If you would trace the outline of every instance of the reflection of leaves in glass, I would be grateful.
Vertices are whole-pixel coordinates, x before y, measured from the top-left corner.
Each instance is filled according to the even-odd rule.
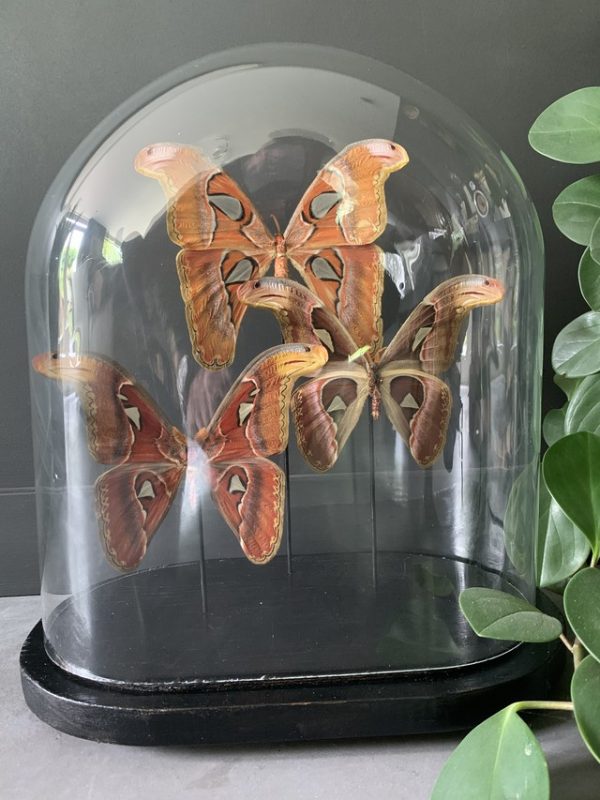
[[[590,552],[590,547],[586,538],[567,516],[549,493],[542,476],[540,483],[540,509],[538,534],[536,546],[536,568],[537,584],[541,587],[555,586],[565,580],[584,564]]]
[[[389,617],[387,631],[378,644],[376,653],[388,663],[408,663],[415,666],[434,665],[436,656],[440,657],[440,662],[447,663],[449,655],[452,661],[460,660],[464,641],[455,639],[458,594],[456,565],[439,559],[426,559],[416,563],[410,574],[410,599],[402,611]]]
[[[422,563],[415,566],[415,579],[419,586],[435,597],[447,597],[456,593],[456,583],[449,574],[433,565]],[[452,576],[455,576],[454,567],[451,571]]]
[[[477,726],[461,743],[446,763],[435,785],[431,800],[479,800],[483,798],[523,798],[527,800],[547,800],[550,796],[548,769],[543,753],[537,740],[529,728],[520,718],[513,707],[509,706]]]
[[[531,529],[534,517],[531,511],[532,505],[537,494],[537,462],[525,467],[512,486],[507,505],[504,521],[504,534],[506,553],[519,575],[528,576],[529,572],[531,555]]]
[[[122,261],[122,250],[119,242],[106,234],[105,235],[102,245],[102,256],[103,258],[109,266],[114,266],[120,264]]]
[[[422,596],[409,602],[407,610],[394,617],[385,634],[378,643],[376,650],[379,657],[392,666],[396,663],[425,667],[435,665],[435,656],[443,656],[446,663],[449,655],[453,660],[461,658],[462,648],[453,638],[448,624],[441,614],[437,612],[432,604],[431,609],[425,612],[423,605],[425,601]]]

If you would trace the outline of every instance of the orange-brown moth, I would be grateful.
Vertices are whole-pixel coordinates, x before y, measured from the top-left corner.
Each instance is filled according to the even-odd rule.
[[[264,277],[242,286],[239,291],[239,300],[253,306],[271,309],[277,316],[285,342],[298,341],[323,344],[328,350],[329,362],[317,376],[307,381],[294,392],[292,399],[299,448],[310,465],[318,471],[326,471],[334,465],[342,448],[357,423],[366,400],[370,397],[373,416],[377,417],[382,402],[391,424],[407,444],[415,461],[424,468],[431,465],[439,455],[445,442],[452,401],[449,386],[438,377],[453,363],[463,321],[474,307],[497,303],[503,296],[505,290],[499,281],[482,275],[462,275],[446,281],[430,292],[409,316],[387,347],[380,347],[373,353],[364,347],[360,348],[341,321],[331,313],[317,296],[299,284],[284,278]]]
[[[283,234],[271,235],[249,198],[229,176],[194,147],[167,143],[150,145],[138,153],[134,166],[141,173],[159,180],[168,200],[167,226],[170,239],[182,248],[177,257],[177,267],[194,357],[203,366],[216,370],[233,362],[237,333],[247,306],[237,299],[240,285],[263,276],[274,261],[276,276],[287,276],[287,260],[291,262],[311,290],[319,297],[325,307],[338,316],[358,344],[374,347],[381,335],[379,308],[383,286],[383,252],[372,243],[382,234],[388,222],[384,186],[389,175],[408,164],[408,153],[397,143],[380,139],[370,139],[347,146],[321,169],[300,201]]]
[[[290,401],[294,382],[298,377],[316,373],[327,361],[327,351],[318,344],[286,344],[271,348],[255,359],[231,387],[208,424],[190,442],[178,429],[169,424],[148,393],[138,385],[122,367],[102,357],[90,355],[72,356],[41,354],[32,359],[34,369],[78,394],[86,422],[89,451],[98,462],[114,466],[96,479],[95,494],[101,539],[109,562],[119,570],[133,569],[142,561],[149,543],[168,512],[187,467],[190,447],[200,447],[208,467],[213,499],[251,563],[265,564],[277,553],[282,537],[285,497],[285,475],[268,457],[283,452],[288,442]]]

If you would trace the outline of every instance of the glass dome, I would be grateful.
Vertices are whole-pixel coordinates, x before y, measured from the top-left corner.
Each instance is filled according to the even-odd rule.
[[[233,51],[190,64],[136,95],[95,130],[63,168],[46,197],[32,235],[26,274],[45,642],[49,657],[70,673],[97,681],[138,686],[268,680],[458,668],[502,656],[514,645],[475,637],[460,614],[457,595],[469,585],[500,588],[534,597],[533,541],[536,527],[543,270],[541,237],[533,206],[512,164],[486,133],[437,94],[393,68],[338,50],[275,44]]]

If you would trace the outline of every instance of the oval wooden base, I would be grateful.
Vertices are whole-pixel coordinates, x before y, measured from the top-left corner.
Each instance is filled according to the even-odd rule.
[[[505,655],[475,666],[431,671],[420,670],[392,676],[364,676],[360,678],[313,679],[287,683],[229,685],[216,688],[199,687],[186,690],[123,690],[73,677],[50,661],[44,646],[42,624],[38,623],[25,641],[21,654],[22,689],[28,706],[40,719],[57,729],[76,736],[97,741],[137,745],[229,744],[372,737],[452,731],[470,727],[514,700],[528,698],[541,699],[547,695],[564,662],[563,649],[558,643],[522,646]],[[549,603],[540,595],[542,609]]]

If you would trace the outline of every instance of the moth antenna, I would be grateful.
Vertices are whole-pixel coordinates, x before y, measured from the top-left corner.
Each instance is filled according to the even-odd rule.
[[[277,217],[273,214],[270,215],[274,223],[277,234],[277,235],[281,236],[281,229]]]

